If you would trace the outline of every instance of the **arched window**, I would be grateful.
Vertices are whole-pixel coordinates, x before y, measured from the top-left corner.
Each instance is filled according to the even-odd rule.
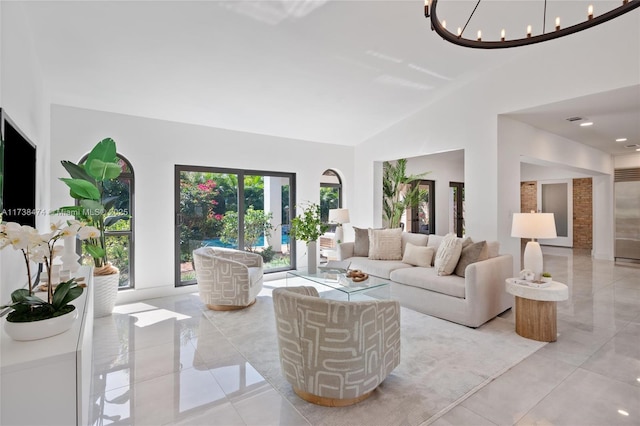
[[[134,211],[134,172],[130,162],[120,154],[116,154],[121,168],[121,173],[117,180],[104,182],[104,195],[106,199],[116,197],[114,205],[108,215],[128,215],[130,220],[121,220],[105,229],[105,236],[108,260],[120,270],[120,276],[119,289],[127,289],[134,288]],[[84,156],[79,163],[84,163],[88,156]]]
[[[320,186],[320,197],[321,217],[323,222],[327,223],[330,209],[342,208],[342,182],[338,173],[333,170],[329,169],[324,171],[321,177]]]

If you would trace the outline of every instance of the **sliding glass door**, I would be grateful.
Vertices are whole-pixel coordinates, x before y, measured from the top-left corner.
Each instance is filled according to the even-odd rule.
[[[176,166],[175,174],[176,184],[176,285],[187,285],[196,283],[191,251],[204,246],[224,247],[243,250],[262,254],[266,272],[291,269],[293,256],[289,240],[289,207],[295,205],[292,196],[295,192],[292,188],[295,175],[288,173],[237,170],[191,166]]]

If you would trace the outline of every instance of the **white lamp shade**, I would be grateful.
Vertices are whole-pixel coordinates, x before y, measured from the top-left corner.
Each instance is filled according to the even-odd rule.
[[[537,239],[546,238],[557,238],[554,216],[554,213],[514,213],[513,216],[511,236],[513,237]]]
[[[330,209],[329,212],[329,222],[331,223],[335,223],[340,224],[349,223],[350,219],[349,218],[349,213],[348,209],[342,208],[344,209]]]

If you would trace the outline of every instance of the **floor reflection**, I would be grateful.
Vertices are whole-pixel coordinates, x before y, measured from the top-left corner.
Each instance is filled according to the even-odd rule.
[[[225,415],[233,423],[246,424],[229,403],[234,400],[272,390],[263,377],[232,347],[222,343],[222,336],[193,301],[179,299],[172,302],[172,306],[156,306],[150,303],[141,303],[119,306],[112,316],[95,320],[91,424],[96,425],[123,424],[156,424],[179,423],[209,411],[228,411]]]

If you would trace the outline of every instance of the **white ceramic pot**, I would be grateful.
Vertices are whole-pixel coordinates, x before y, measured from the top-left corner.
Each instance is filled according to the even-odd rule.
[[[56,317],[44,320],[29,322],[10,322],[5,320],[4,328],[7,333],[12,339],[20,341],[28,341],[42,339],[54,336],[62,333],[70,329],[78,317],[78,312],[76,309],[66,314]]]
[[[94,302],[94,318],[97,318],[111,315],[115,305],[118,292],[119,280],[120,274],[119,273],[107,275],[94,275],[93,278]]]

